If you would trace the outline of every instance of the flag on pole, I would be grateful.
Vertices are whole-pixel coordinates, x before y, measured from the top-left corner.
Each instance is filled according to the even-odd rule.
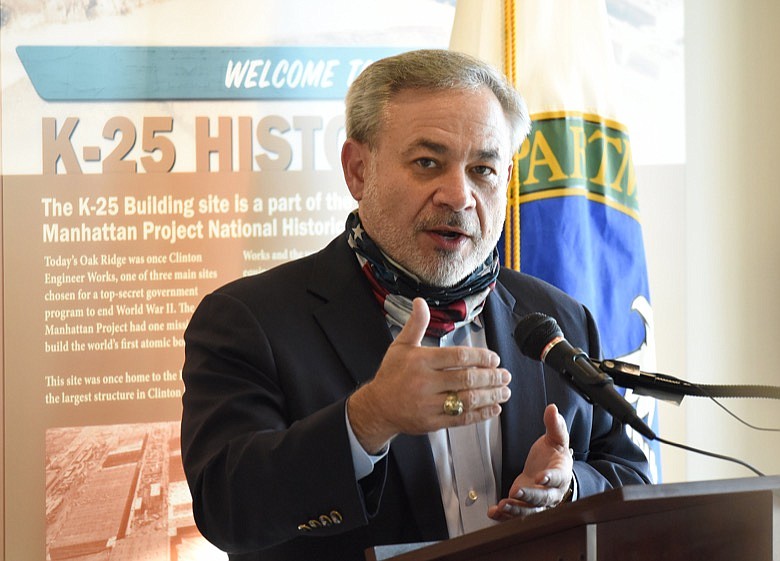
[[[514,177],[509,187],[506,225],[501,250],[504,265],[551,282],[586,305],[594,315],[601,335],[603,356],[637,364],[645,371],[655,371],[654,333],[636,184],[628,129],[619,119],[619,86],[604,0],[457,0],[450,49],[475,55],[502,69],[526,98],[534,125],[530,135],[515,157]],[[627,390],[625,395],[648,425],[657,432],[657,404],[653,398],[638,396]],[[627,427],[630,436],[647,454],[656,483],[661,479],[659,447]]]

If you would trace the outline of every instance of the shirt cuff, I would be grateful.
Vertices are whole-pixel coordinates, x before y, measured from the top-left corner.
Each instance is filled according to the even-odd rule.
[[[378,455],[368,454],[360,443],[355,435],[350,422],[346,404],[345,406],[345,420],[350,444],[355,475],[358,481],[369,475],[373,472],[375,464],[382,460],[389,453],[389,445],[384,448]]]

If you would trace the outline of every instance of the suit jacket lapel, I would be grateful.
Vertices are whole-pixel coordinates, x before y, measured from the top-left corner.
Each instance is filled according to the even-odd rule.
[[[488,346],[500,355],[502,367],[507,369],[512,375],[510,386],[512,394],[509,402],[504,405],[501,417],[502,447],[502,473],[499,498],[507,496],[514,479],[521,473],[529,449],[538,436],[544,433],[543,412],[547,402],[544,384],[542,363],[529,359],[522,355],[514,340],[514,330],[521,316],[516,300],[499,282],[486,302],[485,313],[485,327]],[[529,303],[524,303],[524,307],[528,307]]]
[[[318,255],[309,284],[309,290],[323,299],[323,305],[314,311],[314,316],[357,385],[363,384],[373,378],[392,339],[382,312],[374,298],[352,251],[347,245],[345,237],[339,237]]]
[[[323,299],[323,305],[314,312],[315,317],[357,385],[365,383],[373,378],[392,339],[383,314],[359,268],[357,261],[344,238],[338,238],[318,255],[309,286],[310,291]],[[391,444],[391,461],[398,470],[411,508],[411,515],[416,522],[423,540],[440,539],[447,534],[447,530],[433,457],[427,436],[399,435]]]

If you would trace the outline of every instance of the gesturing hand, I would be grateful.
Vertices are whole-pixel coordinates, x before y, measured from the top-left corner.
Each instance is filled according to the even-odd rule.
[[[398,434],[421,434],[447,427],[473,423],[501,414],[501,405],[511,397],[508,386],[511,376],[507,370],[499,367],[499,355],[487,349],[468,347],[431,348],[420,345],[431,317],[429,309],[424,299],[414,299],[411,316],[387,351],[373,380],[356,391],[349,399],[348,410],[351,425],[358,440],[369,453],[376,453]],[[444,414],[443,403],[452,391],[463,402],[463,413],[457,416]]]
[[[569,434],[564,420],[554,404],[549,404],[544,411],[544,421],[546,432],[533,445],[528,456],[522,473],[515,479],[509,493],[509,497],[501,500],[497,505],[490,508],[488,512],[489,517],[499,521],[528,514],[539,509],[557,506],[564,498],[569,488],[573,475],[573,460],[569,447]]]

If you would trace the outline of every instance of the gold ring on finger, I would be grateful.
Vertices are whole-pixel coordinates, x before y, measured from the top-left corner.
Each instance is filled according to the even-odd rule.
[[[464,409],[464,404],[459,398],[457,392],[450,392],[445,399],[443,406],[443,410],[446,415],[454,416],[458,416],[462,414]]]

